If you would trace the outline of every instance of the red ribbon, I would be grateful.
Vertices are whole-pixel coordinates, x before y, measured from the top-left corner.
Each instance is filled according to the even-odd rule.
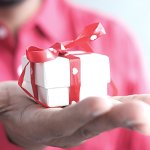
[[[100,36],[105,34],[105,31],[103,27],[100,23],[95,23],[85,27],[85,28],[82,32],[75,40],[67,42],[59,43],[54,44],[54,45],[47,49],[40,49],[36,47],[31,46],[26,50],[26,54],[27,58],[29,61],[24,68],[19,78],[18,83],[21,88],[31,97],[35,100],[35,102],[39,103],[45,107],[49,107],[47,105],[43,103],[38,100],[38,95],[37,86],[35,83],[35,68],[34,70],[35,64],[33,63],[43,63],[55,59],[59,56],[64,57],[69,59],[70,63],[70,83],[69,100],[69,104],[71,104],[73,100],[74,101],[78,102],[79,101],[80,89],[80,59],[77,57],[73,55],[68,53],[68,51],[71,48],[78,46],[80,47],[87,52],[92,52],[92,50],[90,46],[89,47],[89,42],[95,40],[100,37]],[[33,95],[30,94],[22,85],[23,83],[26,70],[26,68],[29,64],[30,62],[30,68],[31,82],[33,93]],[[72,74],[73,67],[78,69],[78,73],[75,75]]]

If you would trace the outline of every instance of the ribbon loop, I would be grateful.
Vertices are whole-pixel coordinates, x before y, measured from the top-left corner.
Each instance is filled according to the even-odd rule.
[[[89,52],[90,51],[92,50],[89,45],[88,43],[91,41],[95,40],[101,36],[105,34],[106,34],[104,27],[103,28],[102,24],[98,23],[94,23],[90,25],[89,25],[86,27],[85,28],[81,33],[74,41],[70,41],[69,43],[64,46],[67,48],[71,48],[76,46],[80,46],[81,47],[85,50]]]

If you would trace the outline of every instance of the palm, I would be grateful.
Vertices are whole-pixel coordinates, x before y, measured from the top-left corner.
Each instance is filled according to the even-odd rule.
[[[135,128],[147,134],[150,134],[150,121],[149,117],[150,113],[150,106],[149,108],[150,96],[148,95],[142,95],[123,97],[116,97],[107,99],[92,97],[87,98],[86,100],[74,105],[72,105],[63,109],[59,108],[45,108],[35,103],[26,96],[21,90],[18,86],[16,82],[9,82],[7,83],[1,83],[0,86],[1,91],[0,104],[0,118],[5,125],[6,131],[9,137],[13,142],[17,144],[28,148],[31,147],[37,149],[37,147],[41,147],[44,145],[48,145],[60,147],[70,147],[79,144],[85,140],[107,130],[109,130],[118,127],[122,127]]]

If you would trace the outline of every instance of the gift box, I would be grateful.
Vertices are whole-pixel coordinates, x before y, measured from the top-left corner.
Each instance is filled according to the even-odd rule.
[[[80,74],[80,82],[79,97],[79,101],[91,96],[106,96],[107,94],[107,85],[110,81],[110,74],[109,59],[107,56],[99,54],[93,53],[86,53],[82,51],[69,51],[67,53],[79,58],[80,62],[80,68],[73,67],[71,71],[70,70],[70,60],[67,58],[58,56],[56,59],[49,61],[41,63],[34,63],[35,68],[35,84],[37,85],[38,95],[38,100],[47,105],[50,107],[65,106],[70,104],[69,95],[71,82],[70,80],[70,76]],[[31,69],[30,64],[26,67],[26,71],[24,77],[23,87],[26,89],[33,95],[33,91],[31,83],[31,75],[30,77]],[[28,59],[24,55],[22,65],[23,69],[28,62]],[[72,102],[76,102],[75,98]],[[72,93],[75,94],[77,93]]]
[[[99,54],[94,53],[90,46],[90,42],[95,40],[101,36],[106,34],[105,30],[100,23],[94,23],[85,27],[81,33],[73,40],[61,42],[61,43],[56,42],[55,44],[46,49],[42,49],[32,46],[29,47],[26,51],[26,55],[23,59],[23,70],[18,80],[18,84],[26,94],[32,98],[36,102],[46,107],[53,107],[70,105],[74,102],[79,102],[87,97],[94,96],[107,96],[107,85],[110,81],[110,75],[109,60],[107,56]],[[75,51],[76,47],[80,48],[85,51]]]

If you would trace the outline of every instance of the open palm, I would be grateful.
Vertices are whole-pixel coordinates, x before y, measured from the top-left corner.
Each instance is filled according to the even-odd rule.
[[[20,146],[24,147],[28,149],[41,149],[45,146],[49,145],[50,146],[63,147],[61,148],[71,147],[79,144],[83,142],[87,139],[97,135],[105,131],[110,130],[114,128],[120,127],[131,128],[129,129],[137,130],[145,134],[150,134],[150,95],[138,95],[110,97],[102,98],[94,97],[90,97],[84,100],[77,104],[72,105],[64,108],[44,108],[38,104],[29,99],[22,91],[17,84],[17,82],[4,82],[0,84],[0,120],[4,125],[6,129],[6,133],[12,142]]]

